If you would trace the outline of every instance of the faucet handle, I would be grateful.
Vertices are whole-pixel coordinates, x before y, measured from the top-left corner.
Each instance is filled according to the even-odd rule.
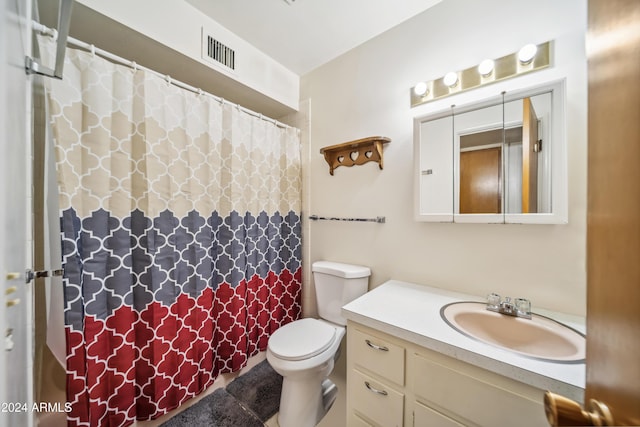
[[[523,316],[530,316],[531,314],[531,304],[530,300],[523,298],[516,298],[515,303],[516,308],[517,310],[517,314]]]
[[[491,293],[487,295],[487,301],[488,307],[492,308],[493,309],[498,309],[499,306],[501,302],[501,297],[499,294],[495,293]]]

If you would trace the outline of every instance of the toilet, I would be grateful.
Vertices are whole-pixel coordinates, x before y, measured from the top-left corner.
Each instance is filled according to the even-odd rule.
[[[368,279],[371,273],[368,267],[325,261],[316,261],[312,266],[315,288],[320,319],[304,318],[285,325],[273,333],[268,342],[267,359],[272,368],[283,377],[278,423],[280,427],[315,427],[328,411],[336,397],[337,388],[327,377],[332,372],[339,348],[346,331],[346,320],[341,313],[341,307],[368,291]]]

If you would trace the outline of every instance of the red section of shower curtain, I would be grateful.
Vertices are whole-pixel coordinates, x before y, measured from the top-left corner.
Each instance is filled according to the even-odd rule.
[[[88,314],[84,320],[84,334],[67,327],[67,399],[71,404],[71,411],[68,415],[68,426],[126,426],[137,420],[152,419],[165,414],[201,392],[213,383],[217,375],[238,370],[246,365],[248,357],[266,349],[269,336],[280,327],[300,317],[301,268],[292,273],[284,269],[280,275],[270,273],[263,279],[255,274],[249,282],[244,281],[234,288],[223,282],[215,291],[208,287],[196,299],[182,293],[170,307],[154,301],[139,313],[124,304],[104,321]]]

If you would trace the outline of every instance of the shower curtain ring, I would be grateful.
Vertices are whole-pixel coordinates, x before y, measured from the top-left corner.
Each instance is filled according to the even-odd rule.
[[[95,45],[93,44],[90,45],[90,50],[92,57],[95,57],[96,51]]]
[[[138,66],[136,62],[134,61],[132,61],[131,66],[135,74],[136,71],[137,73],[138,67]]]
[[[172,78],[168,75],[166,75],[165,78],[166,81],[169,85],[172,84]]]

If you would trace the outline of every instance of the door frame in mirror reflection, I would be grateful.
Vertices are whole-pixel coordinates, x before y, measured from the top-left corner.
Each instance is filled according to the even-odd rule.
[[[431,222],[482,223],[564,224],[568,222],[567,145],[565,135],[565,80],[563,79],[481,100],[469,104],[436,111],[414,118],[414,216],[416,221]],[[460,195],[460,138],[473,133],[486,133],[484,137],[493,138],[489,131],[497,131],[501,138],[496,142],[485,141],[486,147],[500,147],[499,189],[501,200],[500,207],[489,213],[459,213]],[[507,149],[506,141],[511,128],[522,128],[523,139],[528,138],[531,155],[539,156],[538,165],[531,166],[539,173],[539,178],[535,178],[533,172],[529,175],[526,164],[515,165],[518,179],[509,182],[510,169],[514,166],[513,153],[517,152],[518,159],[527,158],[527,143],[520,144],[522,148]],[[527,129],[524,112],[529,108],[519,106],[519,118],[515,118],[510,112],[514,102],[548,93],[550,111],[539,110],[540,126],[535,118]],[[527,180],[533,180],[531,189],[538,197],[513,200],[513,188],[527,187]],[[460,125],[467,114],[469,125],[462,129]],[[520,213],[528,209],[537,213]],[[543,149],[538,154],[541,139]],[[480,120],[479,116],[493,114]],[[466,151],[480,148],[467,147]],[[507,162],[512,159],[511,167]],[[504,200],[510,194],[511,199]],[[539,129],[540,135],[535,134]]]

